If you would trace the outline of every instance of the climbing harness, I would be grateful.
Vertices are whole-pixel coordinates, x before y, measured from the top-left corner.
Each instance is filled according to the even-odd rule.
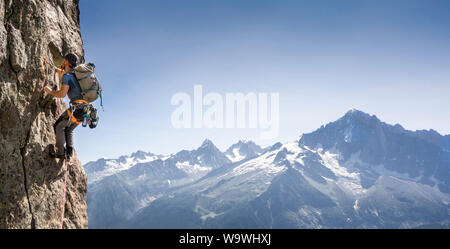
[[[66,196],[66,185],[67,181],[68,165],[67,163],[68,159],[66,155],[63,166],[63,168],[65,168],[64,178],[64,182],[63,193],[62,199],[61,214],[61,218],[60,229],[63,229],[64,219],[65,208]]]
[[[81,107],[78,106],[82,105],[83,111],[83,117],[84,119],[89,110],[89,104],[87,101],[83,100],[75,100],[70,103],[70,107],[67,109],[68,117],[69,115],[68,124],[66,125],[70,125],[71,122],[75,123],[78,125],[83,122],[80,121],[73,115],[75,111],[76,110]]]
[[[97,113],[97,109],[91,104],[84,100],[75,100],[71,102],[71,105],[67,111],[69,117],[67,126],[68,124],[69,126],[71,122],[75,123],[78,125],[82,123],[82,126],[85,127],[89,124],[89,127],[92,129],[96,127],[99,119]],[[77,110],[81,110],[82,108],[82,121],[80,121],[74,116],[74,112]]]

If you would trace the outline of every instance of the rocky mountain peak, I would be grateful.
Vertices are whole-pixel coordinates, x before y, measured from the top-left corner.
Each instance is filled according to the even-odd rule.
[[[322,127],[311,133],[306,134],[302,134],[299,143],[308,146],[312,148],[321,147],[328,149],[341,144],[357,144],[359,145],[372,137],[383,137],[382,130],[382,122],[377,117],[355,109],[351,109],[341,118]]]
[[[375,116],[377,115],[371,115],[362,111],[355,109],[350,109],[350,110],[346,112],[346,113],[340,120],[344,121],[348,124],[355,124],[353,125],[368,123],[372,122],[373,123],[380,122],[380,120]]]
[[[342,118],[328,124],[311,133],[303,134],[299,142],[299,146],[307,146],[313,149],[322,148],[324,151],[329,150],[340,153],[340,160],[344,162],[357,155],[363,163],[374,165],[381,165],[390,170],[407,174],[411,177],[425,176],[426,177],[433,176],[443,181],[448,181],[448,174],[436,173],[448,171],[449,163],[449,159],[444,152],[446,149],[445,142],[445,138],[439,134],[432,131],[411,131],[405,130],[399,125],[394,126],[380,121],[375,115],[370,115],[360,111],[352,110],[345,114]]]
[[[216,168],[224,165],[231,162],[213,143],[210,139],[205,139],[200,147],[196,150],[192,152],[192,154],[193,158],[194,158],[200,162],[200,164],[205,166],[210,167]]]
[[[148,156],[152,156],[153,155],[152,153],[148,153],[141,150],[139,150],[131,154],[131,156],[132,158],[141,159],[143,160],[144,159]]]
[[[200,147],[199,146],[199,150],[201,148],[216,148],[212,141],[208,139],[205,139],[202,143]]]
[[[225,152],[225,153],[230,160],[234,162],[239,161],[257,156],[263,152],[263,149],[252,141],[243,140],[239,140],[238,142],[230,146]]]

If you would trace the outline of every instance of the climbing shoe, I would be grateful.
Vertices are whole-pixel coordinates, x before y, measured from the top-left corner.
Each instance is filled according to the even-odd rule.
[[[58,153],[57,153],[56,149],[54,145],[50,145],[49,148],[49,154],[51,158],[54,158],[65,159],[65,154],[62,154],[62,155]]]
[[[57,153],[55,150],[50,150],[49,155],[51,156],[49,157],[61,159],[65,159],[65,155],[63,153],[62,155]]]

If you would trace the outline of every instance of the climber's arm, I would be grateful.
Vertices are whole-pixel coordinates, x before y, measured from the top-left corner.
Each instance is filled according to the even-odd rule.
[[[64,98],[69,90],[70,88],[69,84],[69,80],[67,76],[64,71],[56,67],[55,66],[55,71],[59,73],[62,77],[62,86],[60,90],[56,91],[52,91],[51,88],[47,87],[43,88],[46,93],[58,98]]]
[[[48,86],[44,88],[44,91],[49,94],[55,97],[60,98],[64,98],[69,90],[70,86],[68,85],[62,85],[61,89],[57,91],[52,91]]]

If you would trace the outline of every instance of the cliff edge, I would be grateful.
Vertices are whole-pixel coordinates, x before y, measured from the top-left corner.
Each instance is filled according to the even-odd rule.
[[[64,188],[64,162],[49,157],[49,150],[55,142],[53,125],[58,117],[67,107],[63,101],[44,94],[43,89],[46,85],[55,88],[53,65],[61,65],[63,55],[70,51],[76,53],[83,62],[84,54],[80,32],[78,0],[0,0],[0,228],[60,228]],[[87,180],[81,164],[75,154],[68,166],[65,208],[63,223],[63,228],[87,228],[88,224],[86,198]]]

